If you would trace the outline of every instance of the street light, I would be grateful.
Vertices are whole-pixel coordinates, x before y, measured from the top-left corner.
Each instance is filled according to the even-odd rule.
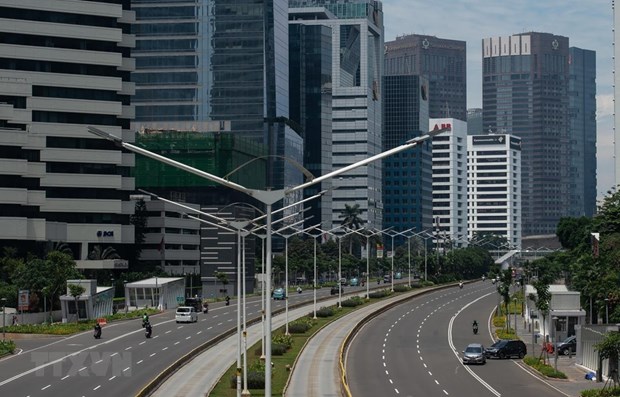
[[[289,335],[288,312],[288,301],[289,295],[288,288],[289,290],[288,275],[288,239],[293,236],[300,233],[310,230],[319,226],[319,225],[310,226],[309,228],[298,230],[293,229],[294,225],[289,225],[277,231],[272,232],[275,234],[280,234],[285,240],[285,335]],[[285,233],[286,230],[294,230],[294,233]],[[298,222],[296,223],[303,223],[305,219]]]
[[[7,299],[8,298],[0,298],[0,300],[2,303],[3,322],[3,340],[5,340],[5,336],[6,332],[5,327],[6,329],[6,314],[5,307]]]
[[[607,324],[609,323],[609,319],[608,308],[609,298],[605,298],[604,301],[605,301],[606,315],[606,319],[605,323]]]
[[[400,235],[404,236],[406,233],[415,229],[415,227],[414,227],[401,232],[392,231],[384,233],[391,237],[391,292],[394,292],[394,258],[395,254],[394,243],[394,238],[396,235]],[[410,260],[409,262],[409,275],[410,273]],[[410,275],[409,277],[409,287],[410,285]]]
[[[381,230],[377,230],[373,232],[369,229],[361,229],[366,231],[366,233],[363,233],[357,230],[350,229],[354,232],[366,238],[366,254],[367,258],[366,275],[366,300],[370,299],[369,294],[369,287],[370,283],[369,276],[370,252],[370,246],[369,241],[371,237],[375,235],[384,233],[386,231],[391,229],[391,227]]]
[[[553,336],[554,348],[554,359],[555,371],[557,372],[558,353],[557,344],[558,346],[557,339],[557,325],[558,317],[554,316],[552,317],[553,325],[553,332],[554,338]]]
[[[285,189],[269,190],[251,189],[225,179],[152,152],[138,146],[124,142],[123,139],[94,127],[88,126],[88,132],[107,140],[111,141],[116,145],[132,152],[141,154],[152,159],[196,175],[246,194],[263,203],[266,208],[266,256],[266,289],[271,290],[272,257],[271,259],[272,245],[271,237],[272,233],[272,205],[280,201],[287,195],[314,185],[360,167],[408,149],[415,147],[434,136],[444,132],[451,131],[451,127],[441,128],[436,128],[424,135],[416,137],[399,146],[372,156],[321,176],[317,177],[297,186]],[[271,397],[271,334],[272,316],[270,299],[266,299],[265,310],[266,334],[265,397]]]
[[[354,233],[354,230],[347,233],[338,234],[333,231],[339,229],[343,226],[341,225],[329,231],[324,231],[324,232],[333,236],[338,240],[338,250],[339,254],[338,259],[338,307],[341,308],[342,294],[342,285],[341,281],[342,277],[342,254],[341,243],[343,238],[350,234]]]

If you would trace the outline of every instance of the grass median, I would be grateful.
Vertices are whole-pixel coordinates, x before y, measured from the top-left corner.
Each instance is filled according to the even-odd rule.
[[[272,333],[272,391],[274,395],[282,395],[295,361],[306,343],[311,338],[326,325],[358,309],[395,294],[406,292],[411,289],[405,285],[395,286],[394,294],[388,289],[371,292],[369,300],[357,296],[342,300],[342,309],[335,306],[321,307],[317,312],[317,320],[313,319],[313,312],[296,320],[289,322],[289,336],[284,335],[285,327],[280,327]],[[264,363],[260,358],[262,351],[262,340],[248,348],[248,389],[252,396],[264,396]],[[236,397],[236,363],[226,371],[209,395],[217,397]],[[243,378],[241,384],[243,389]]]

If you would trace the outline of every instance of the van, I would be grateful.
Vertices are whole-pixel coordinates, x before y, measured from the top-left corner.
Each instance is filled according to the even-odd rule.
[[[190,306],[181,306],[176,309],[175,317],[176,323],[185,322],[198,322],[198,317],[197,312],[195,308]]]
[[[195,297],[185,298],[184,306],[194,307],[197,312],[200,312],[202,309],[202,302],[200,298]]]

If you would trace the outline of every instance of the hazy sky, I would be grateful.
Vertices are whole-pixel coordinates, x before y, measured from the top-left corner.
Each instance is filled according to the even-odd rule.
[[[467,62],[468,108],[482,107],[481,68],[481,43],[483,38],[502,36],[532,31],[550,33],[568,37],[570,46],[596,51],[597,73],[597,169],[597,195],[600,199],[614,184],[613,141],[613,30],[613,14],[610,0],[590,0],[586,1],[566,0],[524,0],[512,2],[497,0],[457,0],[439,1],[417,0],[383,0],[385,31],[385,40],[390,41],[403,34],[425,34],[442,38],[467,41]]]

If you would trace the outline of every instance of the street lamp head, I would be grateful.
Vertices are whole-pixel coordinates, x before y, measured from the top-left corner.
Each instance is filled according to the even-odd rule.
[[[114,144],[118,146],[122,146],[123,143],[122,139],[114,135],[96,128],[91,126],[88,126],[88,131],[93,134],[104,139],[114,142]]]

